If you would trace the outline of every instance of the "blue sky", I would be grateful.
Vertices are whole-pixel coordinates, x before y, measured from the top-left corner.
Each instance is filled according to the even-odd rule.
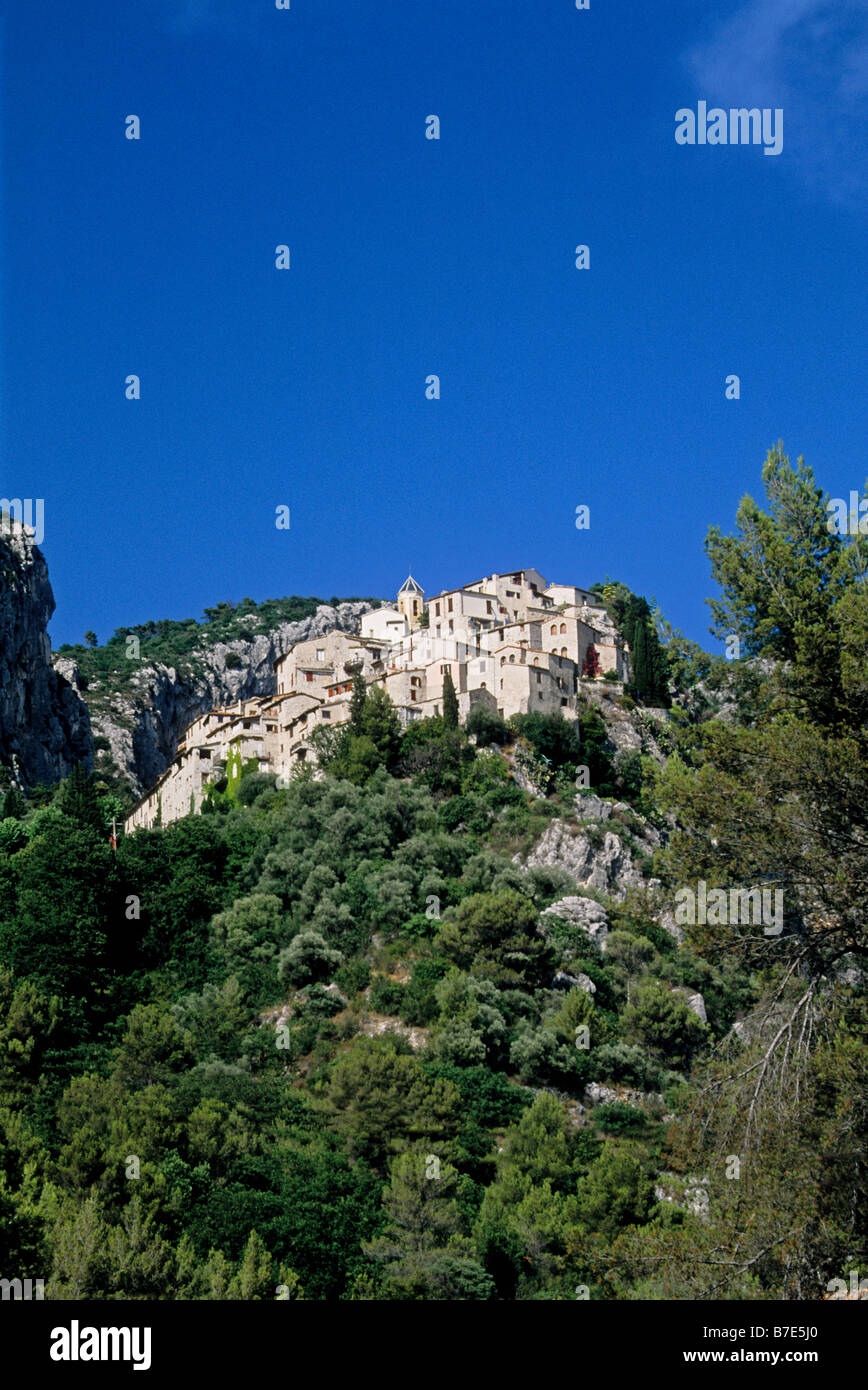
[[[704,598],[713,592],[702,542],[710,523],[727,529],[774,441],[805,457],[833,497],[866,483],[866,116],[868,112],[868,6],[803,0],[756,0],[746,5],[595,0],[582,12],[569,0],[379,0],[294,0],[288,13],[266,0],[80,0],[74,7],[8,0],[0,29],[0,121],[2,313],[0,494],[46,499],[45,551],[56,598],[54,644],[157,617],[192,617],[219,600],[299,594],[392,594],[410,569],[429,592],[518,565],[534,565],[552,580],[585,584],[609,575],[658,600],[670,620],[713,649]],[[675,111],[698,103],[783,108],[784,151],[675,144]],[[574,268],[576,244],[590,245],[590,270]],[[724,399],[727,374],[740,376],[741,400]],[[290,245],[291,269],[275,269],[275,246]],[[441,400],[425,399],[426,376],[441,376]],[[425,140],[427,115],[440,116],[441,140]],[[141,140],[125,139],[127,115],[141,117]],[[125,378],[141,377],[141,400],[125,399]],[[590,531],[575,529],[577,505],[591,507]],[[273,525],[279,504],[291,508],[288,532]]]

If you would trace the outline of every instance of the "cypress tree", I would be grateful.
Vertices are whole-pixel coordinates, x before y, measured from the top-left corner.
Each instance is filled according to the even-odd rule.
[[[444,675],[443,691],[443,712],[444,724],[447,729],[457,729],[459,724],[459,706],[451,671],[448,667]]]
[[[364,731],[363,714],[367,695],[365,682],[362,673],[362,665],[355,665],[352,674],[353,685],[350,703],[349,723],[353,733],[360,736]]]
[[[644,702],[649,702],[652,692],[652,677],[647,625],[640,616],[636,618],[632,633],[631,648],[633,671],[633,679],[632,684],[638,698]]]

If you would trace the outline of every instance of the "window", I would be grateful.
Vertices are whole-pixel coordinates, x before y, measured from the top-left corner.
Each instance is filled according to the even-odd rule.
[[[447,611],[452,613],[453,609],[453,600],[450,596],[447,601]]]
[[[486,614],[492,614],[492,606],[490,600],[486,600]]]
[[[316,659],[319,661],[323,661],[325,658],[325,649],[316,649]]]
[[[566,633],[567,630],[565,621],[560,624],[560,633]]]
[[[509,660],[510,664],[514,664],[515,660],[515,656],[514,653],[510,653]]]
[[[557,633],[557,626],[558,625],[554,624],[551,627],[551,634],[554,635]]]
[[[506,660],[505,656],[502,655],[500,659],[500,665],[502,666],[504,665]]]
[[[313,681],[313,672],[306,672],[305,677],[306,681],[311,682]]]
[[[322,717],[325,721],[325,719],[330,719],[330,711],[322,710]]]
[[[440,616],[440,603],[436,602],[434,606],[435,608],[435,616],[439,618]]]
[[[418,601],[414,599],[413,602],[413,613],[415,616],[418,612]]]
[[[537,671],[536,675],[536,679],[538,684],[541,683],[541,672]]]
[[[416,690],[411,690],[410,695],[411,701],[415,702],[417,699],[417,694]]]
[[[566,647],[562,647],[561,652],[561,656],[564,658],[568,657],[567,656],[567,649]]]
[[[485,689],[487,688],[485,682],[481,682],[480,688],[484,690]]]

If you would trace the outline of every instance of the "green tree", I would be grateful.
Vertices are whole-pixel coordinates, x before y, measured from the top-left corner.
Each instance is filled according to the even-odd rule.
[[[636,987],[623,1015],[622,1024],[625,1038],[647,1048],[674,1068],[687,1067],[691,1058],[707,1037],[707,1030],[683,999],[660,982],[645,977]]]
[[[420,1149],[400,1154],[391,1165],[390,1183],[383,1193],[383,1205],[388,1222],[384,1233],[364,1245],[365,1253],[384,1266],[379,1297],[394,1299],[484,1301],[494,1296],[494,1282],[475,1258],[474,1244],[462,1234],[465,1222],[457,1197],[462,1183],[455,1167]]]
[[[649,1220],[655,1204],[654,1183],[648,1171],[648,1161],[642,1150],[635,1145],[620,1143],[616,1146],[608,1144],[592,1165],[579,1189],[580,1219],[589,1229],[610,1237],[623,1227],[643,1224]]]
[[[668,687],[668,664],[665,651],[659,640],[647,600],[639,596],[631,595],[624,610],[623,629],[631,649],[632,674],[631,689],[642,702],[649,705],[667,707],[671,703]]]
[[[864,727],[866,712],[864,681],[854,690],[842,677],[842,667],[851,662],[854,649],[860,651],[859,669],[864,673],[864,646],[858,647],[860,633],[864,634],[868,601],[864,581],[868,571],[868,536],[843,536],[830,532],[826,496],[817,485],[812,470],[801,457],[793,470],[780,442],[768,454],[762,473],[769,511],[763,511],[749,495],[742,500],[736,516],[737,535],[724,537],[715,526],[707,533],[706,548],[722,598],[710,600],[715,635],[739,634],[745,654],[784,661],[783,682],[805,711],[824,726]],[[856,631],[848,630],[856,617]]]
[[[504,719],[494,711],[481,704],[472,707],[465,722],[465,731],[468,736],[475,737],[478,748],[487,747],[493,744],[505,744],[509,737],[509,729]]]
[[[428,1076],[416,1058],[401,1051],[392,1038],[360,1038],[338,1060],[332,1075],[328,1092],[328,1102],[338,1127],[346,1136],[351,1152],[379,1165],[391,1153],[422,1136],[443,1141],[455,1130],[461,1094],[451,1082]]]
[[[72,772],[62,785],[59,802],[62,812],[79,826],[100,834],[105,834],[105,820],[103,811],[100,805],[93,776],[86,773],[82,765],[77,762]]]
[[[342,963],[344,958],[341,952],[329,946],[325,938],[319,933],[311,930],[300,932],[280,955],[278,968],[281,976],[297,987],[332,976]]]
[[[444,724],[447,729],[457,729],[459,724],[459,704],[450,668],[448,666],[444,674],[443,689],[443,714]]]
[[[537,930],[537,910],[531,900],[510,888],[500,892],[472,894],[444,917],[439,934],[439,947],[460,969],[468,969],[504,988],[525,984],[539,983],[549,975],[552,967],[549,948],[545,939]]]
[[[367,689],[363,674],[361,664],[355,664],[352,669],[352,689],[349,710],[349,725],[354,735],[362,735],[365,731],[363,716],[367,698]]]
[[[0,810],[0,820],[9,819],[20,821],[26,813],[26,804],[20,792],[14,787],[10,786],[3,796],[2,803],[2,810]]]
[[[374,686],[368,693],[361,715],[362,734],[371,740],[384,766],[390,771],[396,766],[401,747],[401,729],[397,714],[387,693],[381,686]]]
[[[42,993],[61,997],[66,1025],[77,1029],[85,1018],[105,1009],[110,979],[108,968],[108,925],[116,919],[118,932],[123,929],[116,917],[112,889],[113,857],[106,841],[100,841],[90,829],[65,816],[60,823],[52,821],[38,838],[13,860],[17,883],[17,910],[0,909],[0,951],[17,977],[30,977]]]

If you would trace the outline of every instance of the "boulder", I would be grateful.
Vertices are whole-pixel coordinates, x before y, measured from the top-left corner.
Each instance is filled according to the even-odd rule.
[[[592,899],[575,896],[571,896],[560,899],[541,913],[541,925],[544,929],[546,925],[545,919],[550,916],[555,916],[579,928],[602,949],[609,932],[608,917],[604,908]]]
[[[596,986],[585,973],[580,972],[575,976],[562,971],[558,971],[554,977],[553,988],[568,990],[577,988],[591,995],[596,994]]]
[[[611,803],[592,793],[577,795],[575,799],[576,816],[579,821],[604,821],[611,816],[613,807]]]

